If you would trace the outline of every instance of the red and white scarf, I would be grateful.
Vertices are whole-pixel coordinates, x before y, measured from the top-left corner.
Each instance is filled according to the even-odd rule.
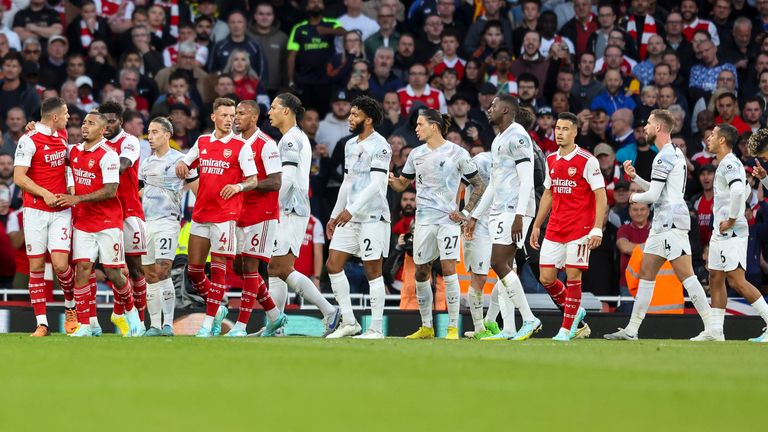
[[[647,45],[649,40],[652,35],[657,34],[657,30],[654,18],[650,15],[645,15],[644,23],[642,31],[642,40],[638,40],[638,33],[637,26],[634,15],[630,15],[627,25],[627,33],[638,43],[639,49],[639,60],[641,61],[646,59],[647,55]]]
[[[170,35],[178,40],[180,19],[179,10],[179,0],[168,0],[166,1],[156,1],[154,4],[158,5],[164,8],[169,19],[169,29]]]
[[[81,43],[83,48],[88,49],[93,41],[93,34],[85,21],[81,19],[80,22],[80,35]],[[97,30],[98,28],[98,21],[97,23]]]
[[[94,3],[96,5],[97,11],[100,11],[100,16],[107,17],[111,17],[117,14],[119,10],[121,5],[121,1],[101,0],[95,0]]]

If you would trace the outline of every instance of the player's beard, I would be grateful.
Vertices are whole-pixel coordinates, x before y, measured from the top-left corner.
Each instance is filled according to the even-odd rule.
[[[361,135],[363,132],[364,131],[364,127],[363,123],[358,123],[358,124],[351,128],[350,131],[353,135]]]
[[[656,135],[652,135],[647,133],[646,134],[645,142],[648,144],[655,144],[656,142]]]

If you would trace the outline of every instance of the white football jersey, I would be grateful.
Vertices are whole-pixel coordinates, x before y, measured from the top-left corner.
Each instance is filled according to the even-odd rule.
[[[450,220],[449,215],[457,210],[456,196],[462,176],[471,176],[475,174],[477,169],[468,152],[463,148],[447,140],[443,145],[433,150],[425,144],[418,146],[410,153],[402,171],[403,177],[416,180],[416,213],[415,220],[418,225],[456,224]]]
[[[388,202],[386,197],[388,184],[387,177],[392,153],[391,148],[386,139],[377,132],[373,132],[369,137],[359,143],[357,135],[346,142],[345,149],[345,178],[351,182],[347,197],[347,203],[345,207],[349,207],[357,202],[362,191],[371,184],[371,172],[376,171],[383,173],[383,179],[378,186],[378,193],[374,199],[367,200],[368,202],[355,205],[362,205],[352,218],[352,222],[374,222],[382,220],[390,222],[390,212]]]
[[[690,214],[684,196],[687,178],[687,166],[685,156],[680,149],[671,144],[666,144],[654,158],[651,176],[651,182],[658,181],[665,183],[658,200],[652,204],[654,214],[651,229],[655,233],[665,232],[674,228],[684,230],[690,230]]]
[[[749,227],[745,216],[746,204],[746,199],[749,195],[749,187],[746,183],[746,175],[742,162],[732,153],[730,153],[720,161],[715,174],[714,185],[714,222],[713,236],[720,235],[730,237],[734,235],[737,237],[749,237]],[[720,223],[729,219],[729,215],[731,203],[730,189],[732,184],[745,190],[744,198],[740,204],[739,210],[739,214],[733,227],[730,232],[720,233],[719,228]]]
[[[478,175],[486,185],[489,183],[492,169],[492,158],[490,152],[484,152],[476,155],[472,159],[476,166]],[[489,236],[488,225],[491,211],[490,206],[477,220],[476,229],[477,235]],[[468,200],[472,193],[474,188],[467,179],[462,178],[462,182],[466,184],[464,199]]]
[[[184,154],[171,148],[165,155],[159,156],[154,152],[141,163],[138,175],[138,179],[144,183],[142,202],[146,221],[170,218],[178,221],[182,215],[181,203],[182,199],[182,191],[185,181],[178,178],[175,173],[176,163],[184,158]],[[197,171],[192,169],[187,178],[192,179],[197,178]]]
[[[309,178],[312,159],[312,149],[308,138],[304,132],[295,125],[280,140],[278,145],[282,166],[291,165],[296,167],[296,173],[291,184],[282,187],[286,192],[279,197],[281,212],[285,214],[295,213],[299,216],[310,216],[309,189]]]
[[[531,194],[527,197],[520,197],[521,181],[528,181],[533,182],[533,178],[527,179],[521,179],[516,168],[519,163],[530,163],[533,168],[533,142],[527,131],[519,124],[513,122],[508,128],[496,136],[492,144],[492,174],[495,191],[491,208],[491,214],[495,215],[506,212],[517,213],[520,206],[524,206],[524,215],[534,217],[536,212],[535,189],[531,188]]]

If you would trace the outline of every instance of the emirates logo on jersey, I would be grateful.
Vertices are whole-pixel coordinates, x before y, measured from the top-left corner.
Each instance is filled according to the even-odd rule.
[[[89,170],[91,167],[92,169],[95,164],[95,160],[90,160],[88,164]]]
[[[223,153],[224,158],[225,158],[229,159],[227,158],[231,157],[232,153],[232,150],[230,149],[225,149]]]
[[[573,177],[575,175],[577,171],[576,167],[569,167],[568,172],[569,176]]]

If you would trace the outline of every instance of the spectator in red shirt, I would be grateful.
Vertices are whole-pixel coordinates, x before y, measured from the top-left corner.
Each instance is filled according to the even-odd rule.
[[[635,247],[639,245],[642,247],[648,237],[650,229],[649,218],[650,210],[647,204],[639,203],[632,203],[629,208],[630,222],[618,228],[616,244],[620,254],[620,265],[619,269],[620,279],[620,294],[626,296],[630,295],[627,285],[625,274],[625,270]]]
[[[708,245],[712,232],[712,224],[714,197],[713,185],[716,168],[713,164],[703,165],[699,173],[699,181],[702,187],[703,192],[693,198],[693,205],[698,215],[698,221],[701,244],[703,246]]]
[[[739,114],[736,95],[734,93],[726,92],[717,97],[716,106],[718,115],[715,119],[715,124],[718,125],[723,123],[727,123],[735,127],[740,134],[751,133],[752,131],[751,127],[743,120]]]

